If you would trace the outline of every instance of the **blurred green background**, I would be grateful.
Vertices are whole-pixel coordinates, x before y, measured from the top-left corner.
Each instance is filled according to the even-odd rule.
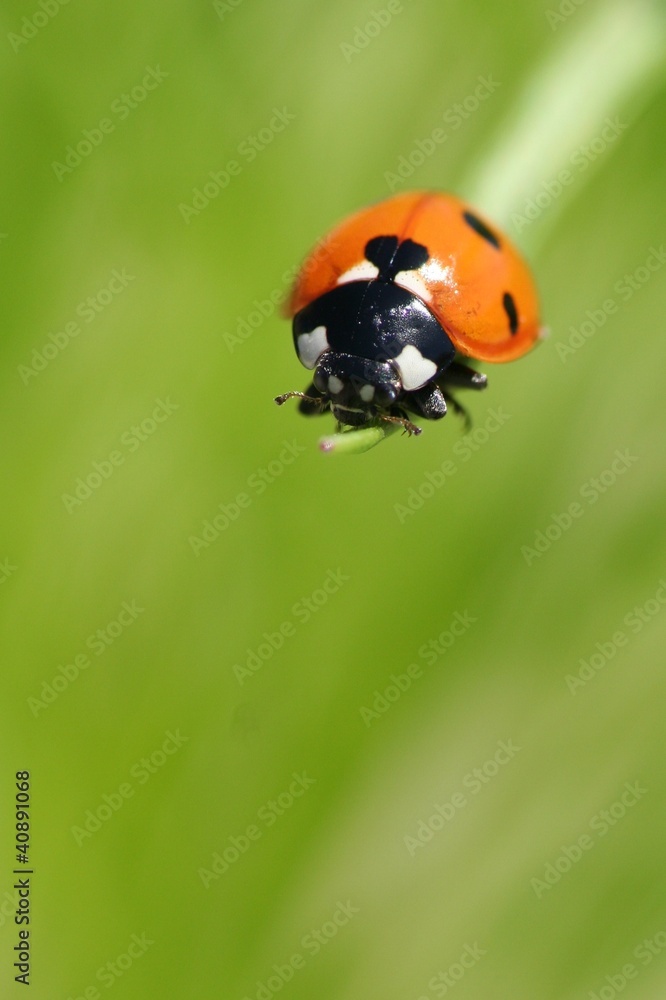
[[[459,998],[655,998],[666,990],[663,733],[665,580],[663,400],[666,208],[663,195],[666,86],[661,8],[648,3],[403,1],[322,5],[312,0],[87,4],[15,1],[2,4],[2,276],[2,583],[0,962],[3,995],[15,995],[14,772],[31,771],[31,995],[36,998],[160,997],[429,1000],[452,992]],[[389,175],[411,159],[413,171],[395,190],[430,187],[476,198],[522,248],[534,269],[551,338],[515,365],[488,367],[489,392],[471,400],[472,437],[453,416],[411,440],[396,435],[363,457],[323,456],[315,445],[332,420],[306,420],[271,398],[307,382],[276,304],[307,249],[346,213],[390,194]],[[413,155],[437,127],[448,137],[428,155]],[[480,77],[498,84],[483,100],[475,97]],[[543,136],[541,160],[526,153],[535,133]],[[584,89],[575,80],[589,60],[595,71]]]

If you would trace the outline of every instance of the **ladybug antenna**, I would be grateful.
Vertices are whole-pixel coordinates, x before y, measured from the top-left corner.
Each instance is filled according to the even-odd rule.
[[[297,397],[307,402],[313,403],[320,407],[324,405],[326,401],[324,397],[316,397],[310,396],[305,393],[297,391],[291,391],[274,398],[274,402],[278,405],[282,405],[289,399],[293,397]]]

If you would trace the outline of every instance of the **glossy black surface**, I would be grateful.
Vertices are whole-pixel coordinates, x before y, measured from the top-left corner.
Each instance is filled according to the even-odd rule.
[[[294,342],[298,352],[297,340],[300,334],[309,333],[319,326],[325,327],[328,343],[333,351],[379,361],[396,358],[408,344],[417,348],[423,357],[435,363],[439,372],[454,358],[455,350],[450,340],[433,314],[417,296],[391,282],[376,280],[345,283],[323,295],[295,315],[293,323]]]

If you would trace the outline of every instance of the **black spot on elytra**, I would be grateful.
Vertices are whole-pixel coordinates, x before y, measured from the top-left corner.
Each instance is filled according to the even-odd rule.
[[[391,281],[399,271],[417,270],[430,258],[427,248],[409,239],[400,242],[396,236],[378,236],[368,241],[365,248],[366,259],[376,266],[379,271],[378,279],[382,281]]]
[[[378,236],[368,241],[365,248],[365,256],[368,261],[378,268],[382,278],[390,269],[398,247],[399,241],[397,236]]]
[[[505,292],[503,296],[503,305],[508,317],[510,331],[512,335],[516,334],[518,327],[518,316],[515,302],[512,295],[508,292]]]
[[[494,232],[487,227],[484,222],[471,212],[465,211],[462,216],[469,226],[479,235],[486,240],[497,249],[500,249],[500,243],[499,239]]]

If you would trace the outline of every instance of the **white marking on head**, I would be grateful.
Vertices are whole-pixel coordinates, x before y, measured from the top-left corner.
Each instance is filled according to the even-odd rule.
[[[326,326],[319,326],[309,333],[299,334],[297,341],[297,347],[299,358],[304,366],[309,369],[314,369],[319,358],[324,352],[330,348],[327,338]]]
[[[340,393],[343,389],[344,385],[343,381],[334,375],[330,375],[328,381],[328,388],[329,392],[335,395]]]
[[[412,292],[424,301],[429,302],[432,300],[432,295],[419,273],[413,270],[409,271],[405,270],[397,273],[394,279],[395,284],[407,290]]]
[[[379,273],[379,269],[369,261],[365,260],[361,263],[356,265],[339,276],[337,280],[337,285],[355,281],[364,281],[376,279]]]
[[[375,385],[366,384],[361,387],[359,391],[359,395],[362,400],[367,403],[371,401],[374,397],[375,393]]]
[[[413,345],[406,345],[398,357],[391,360],[400,373],[403,389],[408,392],[421,387],[427,383],[437,372],[437,364],[423,357],[420,351]]]

